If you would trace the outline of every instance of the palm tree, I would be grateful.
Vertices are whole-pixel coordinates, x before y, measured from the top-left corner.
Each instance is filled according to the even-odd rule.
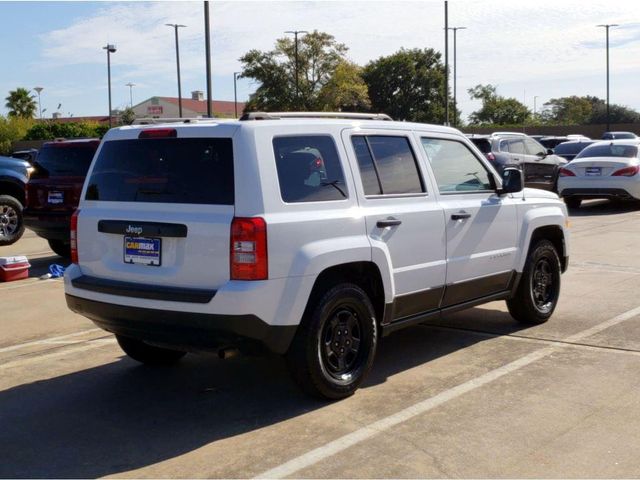
[[[31,95],[29,90],[20,87],[13,91],[10,91],[8,96],[6,98],[6,107],[9,111],[9,116],[27,118],[33,118],[37,109],[37,105],[33,95]]]

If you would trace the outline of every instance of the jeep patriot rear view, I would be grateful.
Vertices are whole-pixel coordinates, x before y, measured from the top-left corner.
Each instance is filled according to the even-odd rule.
[[[170,364],[190,351],[261,347],[285,356],[294,380],[307,392],[335,400],[350,395],[360,386],[372,364],[380,337],[439,315],[496,300],[506,300],[510,314],[520,323],[542,323],[551,316],[559,299],[561,274],[567,267],[569,254],[566,207],[553,192],[522,188],[522,173],[506,167],[501,178],[474,145],[456,129],[432,125],[389,121],[382,115],[323,114],[251,114],[244,120],[125,126],[108,131],[91,165],[71,227],[72,264],[64,275],[68,307],[115,335],[127,355],[145,364]]]

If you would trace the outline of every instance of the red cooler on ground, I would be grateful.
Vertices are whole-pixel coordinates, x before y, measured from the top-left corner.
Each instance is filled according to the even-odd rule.
[[[0,257],[0,281],[5,282],[18,280],[28,278],[30,265],[26,256],[14,256],[12,257]]]

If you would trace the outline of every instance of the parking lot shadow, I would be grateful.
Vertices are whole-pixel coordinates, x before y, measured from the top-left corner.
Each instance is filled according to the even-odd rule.
[[[621,201],[599,200],[595,200],[591,201],[584,201],[579,209],[573,209],[569,210],[570,217],[582,217],[608,215],[617,214],[621,214],[640,210],[640,201]]]
[[[39,277],[49,272],[50,265],[55,264],[60,265],[66,268],[70,264],[70,260],[64,258],[54,254],[51,254],[51,256],[29,259],[29,263],[31,264],[31,268],[29,270],[29,277]]]
[[[0,449],[3,459],[0,463],[0,478],[91,478],[130,471],[179,456],[216,441],[260,429],[326,406],[327,402],[311,398],[301,393],[291,381],[281,357],[238,357],[223,361],[209,356],[189,355],[177,367],[151,368],[139,365],[125,357],[113,362],[61,376],[22,385],[0,392]],[[363,388],[373,388],[395,374],[475,344],[485,338],[462,331],[442,331],[422,326],[416,326],[385,338],[371,373]],[[493,313],[502,318],[502,311]]]

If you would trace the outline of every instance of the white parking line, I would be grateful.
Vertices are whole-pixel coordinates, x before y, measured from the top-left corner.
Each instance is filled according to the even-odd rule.
[[[83,335],[103,331],[98,328],[93,328],[60,336],[52,337],[8,346],[0,348],[0,353],[4,353],[34,346],[53,344],[58,344],[67,340],[73,338]],[[71,340],[66,343],[76,343],[76,340]]]
[[[37,285],[41,285],[62,284],[63,280],[62,278],[56,279],[50,279],[42,280],[34,278],[31,282],[32,279],[24,280],[19,283],[15,285],[0,286],[0,292],[8,290],[12,290],[20,288],[28,287]]]
[[[495,380],[529,365],[563,348],[570,346],[566,343],[559,343],[535,351],[521,358],[443,392],[433,397],[424,400],[402,410],[299,456],[274,468],[259,474],[254,478],[282,478],[292,475],[329,457],[385,431],[397,425],[429,411],[464,394],[483,386]],[[563,339],[563,342],[573,343],[577,342],[636,316],[640,315],[640,307],[636,307],[595,326]]]

